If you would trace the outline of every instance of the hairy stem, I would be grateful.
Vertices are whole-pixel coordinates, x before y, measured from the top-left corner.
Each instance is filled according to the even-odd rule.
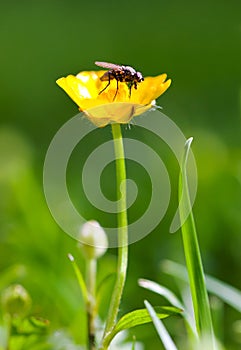
[[[124,151],[123,142],[120,124],[112,124],[112,131],[114,143],[114,147],[116,162],[116,183],[117,189],[118,211],[118,255],[117,276],[116,281],[112,295],[103,340],[102,349],[106,349],[108,345],[108,335],[112,330],[116,323],[118,313],[124,286],[126,278],[127,267],[128,263],[128,222],[127,218],[126,197],[126,173]]]

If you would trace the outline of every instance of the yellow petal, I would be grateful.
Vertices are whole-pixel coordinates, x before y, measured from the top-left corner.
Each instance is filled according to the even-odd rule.
[[[114,103],[104,104],[88,109],[84,111],[85,114],[96,126],[101,127],[105,126],[109,123],[120,123],[125,124],[129,122],[135,114],[140,114],[143,113],[143,106],[138,104],[119,102]],[[142,112],[140,113],[140,109]]]
[[[171,83],[170,79],[166,81],[165,82],[167,75],[163,74],[155,77],[146,77],[144,81],[138,85],[137,89],[132,89],[131,101],[136,102],[142,104],[150,104],[151,102],[152,101],[156,99],[161,95],[167,90]]]
[[[66,78],[61,78],[56,81],[56,82],[70,97],[77,105],[80,105],[81,102],[81,98],[77,91],[75,90],[74,85],[73,86],[70,82],[74,80],[75,77],[70,75]]]

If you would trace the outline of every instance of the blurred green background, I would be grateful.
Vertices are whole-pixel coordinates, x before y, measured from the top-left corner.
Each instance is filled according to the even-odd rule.
[[[52,138],[61,126],[79,110],[55,83],[56,78],[84,70],[96,69],[95,60],[131,65],[141,71],[144,76],[166,72],[173,81],[172,86],[157,102],[163,107],[163,112],[173,119],[187,137],[194,136],[193,148],[198,168],[198,192],[194,208],[205,271],[241,289],[241,186],[240,115],[241,83],[241,2],[237,0],[225,1],[167,1],[163,0],[103,1],[52,0],[32,1],[2,0],[0,6],[0,40],[1,44],[0,65],[0,103],[1,107],[0,150],[1,171],[0,176],[0,291],[15,282],[24,284],[33,298],[33,312],[50,320],[52,330],[64,328],[77,343],[82,340],[80,294],[75,277],[66,254],[72,252],[83,268],[83,261],[74,241],[59,228],[52,218],[45,201],[42,184],[42,172],[45,155]],[[170,151],[166,152],[165,146],[161,145],[162,157],[169,171],[173,188],[172,199],[167,214],[155,231],[144,239],[130,246],[130,262],[121,313],[143,306],[145,297],[154,304],[164,304],[163,300],[137,286],[137,279],[141,277],[152,279],[175,289],[175,283],[160,271],[160,262],[164,259],[170,259],[184,263],[180,232],[173,235],[169,234],[169,228],[177,203],[176,195],[178,168]],[[223,321],[223,339],[227,349],[240,349],[240,337],[234,331],[233,325],[241,316],[229,307],[225,305]],[[142,326],[132,331],[145,345],[145,349],[162,349],[153,326]],[[78,202],[78,178],[79,164],[71,163],[69,183],[74,202]],[[115,250],[111,250],[100,262],[100,276],[109,273],[115,259]],[[110,197],[114,194],[114,165],[106,170],[107,180],[103,180],[103,186]],[[143,188],[146,183],[138,166],[129,162],[128,171]],[[108,217],[85,205],[86,219],[95,218],[107,225]],[[179,341],[182,337],[182,326],[175,320],[170,322],[171,331]],[[110,126],[97,131],[100,141],[111,138]],[[145,201],[139,201],[136,212],[145,210]],[[113,186],[108,187],[110,175],[113,177]],[[124,133],[130,135],[130,131],[124,128]],[[149,186],[145,190],[148,197]]]

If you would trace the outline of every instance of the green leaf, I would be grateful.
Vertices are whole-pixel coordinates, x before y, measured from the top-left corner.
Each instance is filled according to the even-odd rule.
[[[163,324],[158,317],[154,309],[148,301],[144,301],[144,303],[148,311],[156,330],[166,350],[177,350],[177,348],[174,343],[172,339],[166,329]]]
[[[128,313],[123,316],[117,323],[112,331],[108,335],[106,338],[105,343],[107,345],[109,345],[114,336],[121,331],[127,329],[140,325],[141,325],[152,322],[152,320],[147,310],[145,309],[139,309]],[[157,317],[161,319],[166,318],[173,315],[179,315],[183,312],[180,308],[164,306],[165,307],[156,306],[158,307],[154,307],[154,309],[157,315]]]
[[[115,334],[125,329],[128,329],[133,327],[139,325],[145,324],[151,322],[151,319],[146,309],[139,309],[128,313],[123,316],[117,323],[114,329]],[[181,309],[174,307],[163,306],[165,307],[156,306],[158,307],[154,307],[155,311],[156,312],[158,317],[162,319],[168,317],[172,315],[179,315],[182,313],[182,309]]]

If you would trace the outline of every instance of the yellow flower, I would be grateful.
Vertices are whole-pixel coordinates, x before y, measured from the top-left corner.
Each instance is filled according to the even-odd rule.
[[[166,80],[167,76],[165,73],[155,77],[145,77],[144,81],[138,84],[137,89],[131,88],[131,96],[129,96],[129,89],[126,83],[122,82],[119,82],[118,92],[114,101],[113,100],[116,92],[117,84],[116,80],[114,79],[110,81],[110,85],[100,94],[98,93],[107,86],[108,81],[101,81],[100,79],[106,71],[85,71],[81,72],[75,76],[71,75],[58,79],[57,83],[70,97],[79,107],[80,111],[84,112],[87,117],[98,127],[103,127],[110,123],[128,123],[133,117],[141,114],[155,105],[155,100],[167,90],[171,83],[170,79]]]

